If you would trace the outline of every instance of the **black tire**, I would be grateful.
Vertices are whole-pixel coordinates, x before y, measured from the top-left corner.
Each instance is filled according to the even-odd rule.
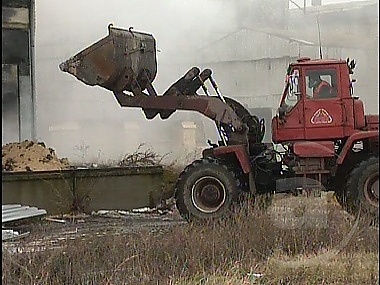
[[[349,173],[345,191],[343,192],[343,196],[339,199],[343,204],[343,205],[351,214],[357,214],[360,208],[365,213],[377,218],[378,218],[379,214],[379,161],[378,157],[371,157],[360,163]]]
[[[218,160],[214,158],[205,158],[196,161],[191,164],[181,173],[177,182],[175,193],[176,203],[177,208],[182,217],[189,221],[199,220],[202,221],[221,218],[230,212],[232,204],[236,201],[239,193],[236,179],[234,173],[230,170]]]

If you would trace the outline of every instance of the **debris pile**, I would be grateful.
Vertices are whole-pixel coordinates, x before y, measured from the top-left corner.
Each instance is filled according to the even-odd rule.
[[[2,171],[14,172],[19,171],[36,171],[57,170],[61,170],[71,168],[67,158],[59,159],[52,148],[48,148],[43,142],[36,142],[28,140],[19,143],[18,142],[10,143],[2,146]]]
[[[7,204],[2,206],[2,241],[11,240],[21,238],[29,235],[29,232],[19,233],[21,232],[10,229],[6,229],[4,225],[9,222],[13,222],[28,219],[33,218],[47,214],[46,210],[42,209],[38,209],[37,207],[31,207],[26,205],[14,204]]]

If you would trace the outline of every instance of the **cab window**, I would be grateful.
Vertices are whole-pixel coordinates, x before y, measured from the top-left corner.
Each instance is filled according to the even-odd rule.
[[[308,99],[324,99],[333,98],[337,96],[336,81],[336,70],[330,70],[308,70],[306,73],[306,94]]]
[[[288,91],[285,98],[285,104],[290,108],[294,107],[296,104],[300,99],[301,91],[300,78],[300,74],[298,69],[294,69],[291,73],[287,78],[288,86]]]

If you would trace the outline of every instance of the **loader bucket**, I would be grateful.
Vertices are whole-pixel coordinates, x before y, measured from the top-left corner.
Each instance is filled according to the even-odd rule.
[[[59,65],[60,69],[73,75],[79,80],[90,86],[98,85],[111,91],[116,92],[120,92],[126,90],[131,92],[133,88],[138,88],[143,91],[148,84],[153,82],[157,72],[156,49],[156,43],[154,37],[150,34],[128,30],[113,27],[109,24],[108,29],[109,34]]]

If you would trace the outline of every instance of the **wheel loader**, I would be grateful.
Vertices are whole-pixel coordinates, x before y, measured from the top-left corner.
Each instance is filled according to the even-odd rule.
[[[158,116],[163,120],[167,119],[177,110],[197,111],[213,121],[219,138],[217,142],[209,142],[209,147],[203,150],[202,157],[184,168],[177,181],[175,191],[176,206],[183,218],[189,221],[220,218],[230,213],[232,207],[241,195],[249,194],[253,197],[278,193],[311,193],[323,191],[334,191],[338,201],[352,214],[362,210],[378,218],[379,194],[379,160],[378,156],[379,138],[379,115],[365,115],[363,102],[353,94],[353,74],[356,64],[354,60],[300,58],[287,67],[285,85],[277,113],[271,120],[272,144],[263,143],[265,128],[264,120],[249,112],[243,105],[234,99],[222,95],[209,69],[191,68],[162,94],[157,94],[152,84],[157,73],[156,42],[153,35],[129,29],[118,28],[108,25],[108,35],[61,63],[59,67],[87,85],[98,85],[112,92],[120,106],[141,108],[148,121]],[[310,84],[311,78],[317,73],[320,80],[328,83],[330,89],[327,96],[318,97]],[[283,151],[278,151],[274,146],[281,146]],[[212,87],[212,95],[207,86]]]

